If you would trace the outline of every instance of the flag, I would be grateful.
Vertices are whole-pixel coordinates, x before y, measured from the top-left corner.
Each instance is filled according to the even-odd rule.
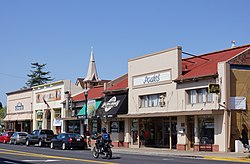
[[[46,104],[48,109],[52,109],[51,108],[48,103],[45,99],[44,97],[43,100],[45,104]]]

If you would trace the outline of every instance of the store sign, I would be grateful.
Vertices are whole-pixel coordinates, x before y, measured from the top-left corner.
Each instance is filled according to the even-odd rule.
[[[20,102],[19,101],[15,107],[15,111],[25,110],[24,109],[24,105]]]
[[[143,85],[154,83],[163,82],[163,81],[167,81],[171,80],[170,75],[170,71],[167,71],[163,72],[159,72],[155,73],[142,76],[134,77],[133,80],[133,84],[134,86]]]
[[[107,102],[103,103],[102,108],[106,109],[105,110],[105,112],[107,112],[113,108],[118,106],[120,102],[120,100],[117,100],[116,96],[114,96]]]
[[[246,97],[230,97],[230,108],[233,110],[246,110]]]
[[[208,84],[208,92],[211,93],[216,93],[216,94],[220,93],[220,85],[218,84]]]
[[[53,125],[54,126],[61,126],[61,120],[55,119],[54,118]]]
[[[44,100],[48,101],[46,102],[61,100],[61,90],[59,89],[55,90],[49,91],[46,92],[38,93],[36,95],[36,103],[44,103]]]

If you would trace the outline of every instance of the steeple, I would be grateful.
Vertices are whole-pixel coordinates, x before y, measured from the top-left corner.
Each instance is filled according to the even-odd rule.
[[[84,82],[96,82],[100,81],[99,77],[98,77],[95,63],[94,56],[93,47],[91,47],[91,52],[89,65],[87,75],[84,80]]]

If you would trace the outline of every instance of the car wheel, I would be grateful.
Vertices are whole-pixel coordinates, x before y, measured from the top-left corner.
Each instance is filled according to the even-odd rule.
[[[40,147],[44,146],[43,145],[42,140],[39,140],[38,145]]]
[[[3,140],[3,143],[6,144],[6,140]]]
[[[17,141],[15,139],[14,141],[14,145],[17,145]]]
[[[11,138],[9,144],[12,144],[12,141]]]
[[[30,143],[28,139],[26,141],[26,146],[30,146]]]
[[[52,141],[50,144],[50,148],[52,149],[56,148],[54,146],[54,143]]]
[[[64,143],[62,143],[62,150],[66,150],[66,144]]]

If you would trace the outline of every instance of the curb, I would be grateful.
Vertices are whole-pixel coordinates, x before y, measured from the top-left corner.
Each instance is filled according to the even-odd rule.
[[[250,159],[249,159],[242,157],[236,158],[238,157],[233,158],[235,157],[222,157],[212,156],[196,155],[190,155],[178,154],[180,155],[176,154],[170,154],[160,153],[146,152],[134,151],[118,150],[117,149],[113,152],[124,154],[122,153],[127,154],[136,154],[145,155],[162,156],[172,156],[184,158],[189,158],[204,159],[209,160],[224,161],[239,162],[250,163]]]
[[[239,162],[243,162],[250,163],[250,159],[244,158],[238,158],[226,157],[222,157],[208,156],[204,156],[204,159],[211,160],[224,161]]]

